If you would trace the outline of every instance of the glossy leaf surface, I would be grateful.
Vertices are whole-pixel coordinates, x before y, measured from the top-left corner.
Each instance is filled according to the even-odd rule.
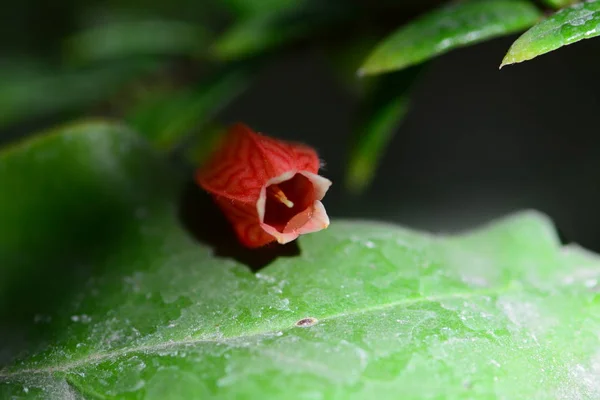
[[[593,398],[598,397],[600,307],[597,292],[600,259],[574,246],[562,247],[548,218],[534,212],[520,213],[473,232],[455,236],[436,236],[374,222],[334,221],[329,229],[300,239],[300,255],[278,258],[257,273],[226,255],[216,255],[214,249],[193,239],[176,217],[181,182],[149,145],[124,127],[97,122],[67,127],[3,151],[0,160],[0,197],[2,277],[11,276],[10,283],[0,285],[5,322],[19,326],[18,340],[24,351],[0,371],[0,398],[94,398],[145,399],[187,398],[386,399]],[[37,298],[26,307],[19,300]],[[4,355],[12,342],[2,341]],[[207,221],[205,229],[215,230]]]
[[[600,1],[589,1],[579,3],[558,12],[531,28],[515,41],[504,58],[501,66],[526,61],[564,46],[600,35]]]
[[[456,48],[476,43],[499,36],[517,32],[533,25],[541,18],[541,14],[531,2],[520,0],[490,0],[480,1],[461,2],[435,11],[419,18],[400,28],[375,48],[358,71],[359,75],[377,74],[400,69],[416,64]]]

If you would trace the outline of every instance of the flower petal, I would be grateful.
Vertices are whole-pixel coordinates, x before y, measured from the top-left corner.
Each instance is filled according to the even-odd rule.
[[[329,226],[330,222],[329,218],[323,205],[320,201],[316,200],[312,208],[312,214],[310,218],[304,225],[297,229],[297,234],[306,234],[316,232],[325,229]]]
[[[260,190],[268,178],[264,163],[260,156],[260,152],[253,138],[253,132],[243,125],[239,124],[233,126],[223,140],[222,144],[211,156],[208,160],[196,173],[196,181],[206,190],[213,194],[236,200],[241,202],[254,203],[260,194]]]
[[[321,176],[310,172],[303,171],[298,172],[303,175],[311,181],[315,190],[315,196],[316,200],[322,200],[332,183],[330,180]]]
[[[279,232],[273,227],[262,222],[261,225],[262,229],[276,239],[278,243],[283,244],[290,242],[296,239],[302,234],[313,233],[327,228],[331,222],[322,203],[316,200],[313,205],[297,215],[288,222],[283,232]]]
[[[260,222],[264,222],[264,216],[266,204],[266,191],[268,186],[281,183],[288,180],[292,178],[296,173],[295,171],[287,171],[279,176],[269,179],[266,183],[261,189],[259,197],[256,203],[257,214]]]
[[[220,146],[205,164],[196,174],[196,180],[206,191],[238,201],[255,203],[260,195],[261,188],[265,185],[268,180],[280,176],[289,171],[307,170],[314,173],[318,172],[319,160],[315,151],[304,145],[274,139],[255,132],[243,124],[235,124],[230,129]]]
[[[320,167],[320,161],[315,150],[307,146],[301,144],[295,143],[289,143],[288,145],[290,146],[295,154],[295,168],[299,171],[307,171],[312,173],[317,174]]]
[[[278,231],[273,227],[265,223],[261,223],[260,225],[264,231],[274,237],[277,242],[281,244],[285,244],[297,239],[299,235],[298,231],[283,233]]]
[[[250,248],[255,248],[260,247],[275,241],[275,237],[271,235],[263,229],[256,214],[256,210],[253,206],[246,204],[232,201],[222,197],[215,197],[216,202],[226,217],[231,223],[238,238],[242,244]]]
[[[256,133],[243,124],[236,124],[230,128],[222,143],[205,164],[197,171],[196,178],[197,183],[212,195],[223,212],[232,225],[240,241],[248,247],[259,247],[276,240],[280,243],[287,243],[297,238],[299,234],[313,232],[327,227],[329,220],[323,206],[320,202],[331,185],[331,181],[318,175],[320,164],[317,154],[313,149],[305,145],[278,140]],[[267,187],[282,184],[281,188],[275,186],[270,189],[287,209],[267,198]],[[265,221],[266,208],[270,208],[267,217],[268,225]]]

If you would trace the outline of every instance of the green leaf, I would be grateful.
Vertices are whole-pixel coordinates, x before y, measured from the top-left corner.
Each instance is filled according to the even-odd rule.
[[[180,154],[182,159],[186,161],[188,165],[197,166],[201,165],[225,137],[229,127],[218,123],[209,123],[204,126],[200,134],[194,136],[183,146],[183,150]]]
[[[600,310],[597,291],[600,258],[577,247],[561,247],[549,220],[536,212],[520,213],[473,232],[455,236],[435,236],[380,223],[333,221],[330,229],[301,238],[299,256],[279,258],[258,273],[192,238],[181,226],[176,211],[179,182],[152,149],[133,134],[117,125],[95,124],[71,126],[4,151],[0,157],[0,237],[3,279],[7,270],[25,277],[14,291],[4,317],[2,327],[23,316],[21,331],[11,331],[27,349],[0,371],[0,398],[206,399],[217,398],[304,399],[308,398],[383,399],[597,398]],[[40,302],[26,314],[19,300],[37,296]],[[205,211],[203,228],[212,233],[219,227],[209,224],[210,210]],[[65,282],[65,270],[73,270],[76,276]],[[49,286],[63,289],[49,296]],[[41,275],[27,274],[35,266]],[[5,339],[0,345],[13,348]]]
[[[207,34],[197,26],[181,21],[158,20],[122,21],[114,22],[85,30],[68,39],[66,45],[67,57],[78,62],[84,62],[88,63],[129,57],[144,56],[200,55],[206,45],[207,39]]]
[[[379,44],[366,60],[358,71],[359,75],[377,74],[400,69],[423,61],[457,48],[480,42],[492,38],[520,31],[536,23],[543,15],[529,1],[519,0],[488,0],[486,1],[474,1],[455,4],[442,8],[415,20],[398,30]]]
[[[298,5],[298,0],[223,0],[223,2],[229,8],[237,14],[243,16],[252,15],[267,14],[272,12],[275,10],[281,10],[293,8]]]
[[[241,59],[259,53],[273,49],[291,40],[297,39],[310,31],[310,25],[305,22],[298,22],[282,23],[280,13],[268,13],[249,17],[238,22],[225,32],[214,44],[212,50],[215,57],[220,60],[228,61]]]
[[[408,98],[403,96],[399,96],[377,111],[373,117],[360,132],[352,150],[348,166],[346,181],[346,186],[353,192],[362,192],[371,181],[375,173],[379,161],[386,147],[392,138],[394,131],[406,114],[409,108]]]
[[[526,61],[564,46],[586,39],[600,35],[600,1],[588,1],[579,3],[558,12],[531,28],[515,41],[502,61],[501,67],[510,64]]]
[[[131,229],[140,229],[131,225],[132,216],[141,217],[166,197],[170,202],[175,192],[169,182],[174,181],[163,164],[148,148],[147,144],[121,125],[98,121],[71,125],[42,134],[26,142],[16,144],[0,152],[0,218],[3,222],[0,231],[0,272],[3,278],[0,282],[0,315],[10,300],[8,293],[19,293],[19,283],[36,282],[47,286],[69,284],[51,277],[75,262],[83,270],[96,264],[94,257],[102,258],[111,254],[110,246],[115,245]],[[47,275],[51,278],[45,280],[40,278]],[[29,297],[35,297],[35,290]]]
[[[157,70],[159,64],[152,62],[138,62],[82,69],[54,70],[37,66],[19,70],[11,68],[0,72],[0,127],[10,125],[26,118],[38,117],[61,112],[69,112],[91,106],[114,94],[127,83],[141,76]]]
[[[320,44],[319,51],[327,56],[326,60],[331,71],[333,78],[346,89],[349,93],[360,96],[373,83],[367,79],[356,79],[356,71],[360,66],[366,56],[377,42],[377,38],[375,38],[371,35],[361,35],[361,37],[340,43],[336,42],[324,42]]]
[[[301,39],[314,34],[324,28],[343,20],[350,20],[356,16],[356,9],[346,2],[332,1],[328,2],[316,1],[308,1],[295,3],[293,7],[280,7],[267,12],[252,14],[243,17],[226,30],[213,44],[212,53],[218,60],[227,61],[243,59],[276,49],[284,44]]]
[[[366,92],[361,100],[361,114],[357,124],[358,128],[353,139],[346,177],[346,186],[352,193],[361,193],[366,189],[373,179],[377,166],[394,134],[409,110],[410,90],[423,69],[421,65],[404,70],[370,79],[365,79],[360,81],[367,84]]]
[[[557,9],[563,8],[574,4],[578,2],[578,0],[543,0],[543,2],[547,5]]]
[[[251,75],[248,69],[236,68],[212,76],[208,79],[194,87],[187,88],[155,91],[147,94],[128,112],[127,121],[158,148],[165,150],[172,150],[187,137],[202,129],[216,114],[239,94],[247,85]]]

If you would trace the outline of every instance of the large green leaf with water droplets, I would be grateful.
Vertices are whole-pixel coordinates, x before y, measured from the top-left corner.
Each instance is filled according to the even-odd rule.
[[[402,27],[384,40],[369,56],[359,70],[360,75],[376,74],[404,68],[421,62],[456,48],[465,46],[503,35],[521,31],[533,25],[541,18],[541,14],[531,2],[522,0],[486,0],[461,2],[439,9],[413,21]]]
[[[600,35],[600,1],[588,1],[579,3],[558,12],[531,28],[515,41],[504,58],[501,66],[526,61],[564,46],[586,39]]]
[[[436,236],[382,223],[334,220],[329,230],[300,238],[299,253],[277,258],[257,273],[250,271],[235,243],[206,245],[223,230],[210,218],[215,214],[192,188],[184,192],[198,197],[182,203],[195,206],[190,215],[176,213],[181,181],[149,146],[124,127],[97,122],[66,127],[3,151],[0,157],[0,255],[2,307],[0,398],[173,399],[308,399],[493,399],[598,398],[600,307],[597,292],[600,259],[575,246],[561,246],[548,219],[535,212],[520,213],[473,232],[455,236]],[[193,226],[194,237],[181,226]]]

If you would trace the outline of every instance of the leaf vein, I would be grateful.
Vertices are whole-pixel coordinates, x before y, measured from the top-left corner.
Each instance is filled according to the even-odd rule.
[[[305,328],[298,328],[293,325],[265,331],[254,332],[235,336],[215,338],[200,337],[155,344],[148,344],[135,347],[118,349],[110,351],[92,354],[87,357],[72,361],[59,365],[55,365],[39,368],[29,368],[18,370],[11,370],[5,367],[0,371],[0,382],[26,375],[53,374],[59,372],[65,373],[88,364],[95,364],[133,353],[156,352],[182,347],[213,343],[218,344],[226,344],[242,339],[273,335],[277,332],[288,329],[307,329]],[[498,288],[487,288],[469,292],[462,292],[415,298],[405,298],[394,302],[357,309],[350,312],[342,312],[322,317],[313,316],[321,322],[399,307],[403,307],[420,303],[441,301],[459,298],[465,299],[480,296],[493,296],[508,292],[508,286]]]

